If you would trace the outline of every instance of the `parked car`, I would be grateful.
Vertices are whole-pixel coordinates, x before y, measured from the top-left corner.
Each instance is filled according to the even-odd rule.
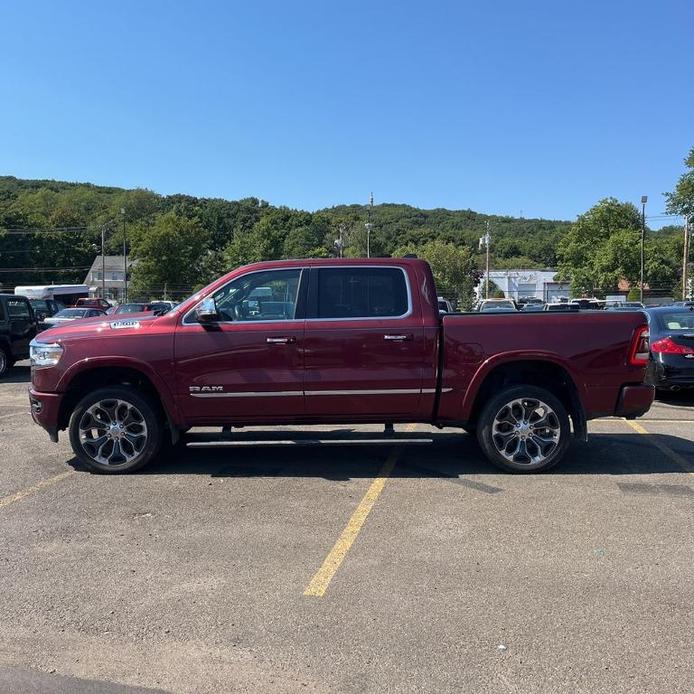
[[[575,313],[579,312],[579,305],[575,303],[550,303],[546,304],[543,310],[547,312],[552,312]]]
[[[578,299],[573,299],[568,303],[571,305],[576,305],[578,308],[578,310],[602,310],[604,307],[604,303],[594,298],[580,298]]]
[[[478,309],[479,312],[518,312],[514,302],[508,299],[488,299],[480,302]]]
[[[45,327],[44,322],[45,319],[54,315],[65,307],[57,301],[53,299],[28,299],[31,305],[40,330]]]
[[[442,297],[437,297],[438,309],[440,313],[453,313],[454,311],[453,307],[450,301]]]
[[[650,349],[652,357],[649,379],[657,389],[675,391],[694,388],[694,306],[688,307],[666,306],[646,309],[649,321],[650,337]]]
[[[150,312],[152,312],[152,307],[151,303],[147,302],[136,302],[134,303],[127,303],[117,306],[113,312],[113,314],[121,314]]]
[[[540,312],[545,310],[545,302],[536,302],[528,302],[522,305],[520,310],[523,312]]]
[[[74,305],[74,307],[81,308],[95,308],[103,310],[105,312],[111,308],[111,304],[105,299],[101,298],[79,298]]]
[[[26,297],[10,294],[0,294],[0,377],[4,376],[16,361],[28,358],[30,353],[30,343],[37,333],[37,322],[31,304]]]
[[[86,318],[92,318],[100,316],[106,316],[105,311],[95,308],[73,308],[75,307],[63,309],[53,316],[45,319],[44,324],[47,329],[63,323]]]
[[[655,388],[642,382],[649,359],[646,316],[642,313],[557,315],[475,314],[439,315],[433,273],[422,259],[377,259],[273,260],[239,268],[207,286],[165,316],[139,315],[125,320],[115,316],[106,321],[76,321],[40,334],[32,344],[31,413],[55,442],[65,428],[76,456],[93,471],[112,473],[136,470],[156,458],[165,440],[174,443],[191,427],[249,425],[417,422],[473,430],[488,460],[509,471],[539,471],[561,460],[573,435],[585,440],[588,419],[609,415],[633,418],[649,410]],[[271,295],[250,306],[248,298],[256,287],[272,287]],[[188,441],[189,446],[225,446],[230,442],[222,436],[218,440]]]
[[[158,300],[150,303],[150,310],[151,310],[158,315],[163,315],[169,312],[176,306],[175,302],[164,300]]]
[[[605,310],[610,311],[627,311],[644,310],[644,304],[640,302],[614,302],[606,305]]]

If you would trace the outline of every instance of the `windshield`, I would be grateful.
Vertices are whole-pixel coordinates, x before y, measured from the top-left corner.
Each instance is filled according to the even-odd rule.
[[[58,318],[78,318],[86,316],[87,310],[85,309],[68,308],[70,309],[64,309],[58,312],[55,317]]]
[[[116,313],[129,313],[146,312],[147,308],[146,304],[123,304],[116,309]]]
[[[510,301],[501,301],[488,302],[483,302],[480,311],[486,311],[502,309],[506,309],[515,310],[515,305]]]

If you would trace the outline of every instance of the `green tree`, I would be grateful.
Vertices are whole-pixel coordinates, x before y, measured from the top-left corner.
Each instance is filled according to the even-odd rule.
[[[143,228],[134,241],[132,251],[133,256],[137,261],[133,271],[132,294],[146,298],[159,295],[165,288],[169,291],[184,291],[198,284],[201,272],[201,265],[209,239],[197,220],[182,217],[171,211],[158,217],[153,225]]]
[[[668,213],[681,215],[689,218],[694,217],[694,147],[692,147],[684,161],[684,163],[688,170],[680,177],[673,192],[665,193],[666,203],[666,208]]]
[[[639,276],[640,269],[639,250],[641,220],[637,209],[632,203],[622,203],[612,197],[602,200],[585,213],[580,216],[560,242],[557,253],[560,279],[570,279],[573,292],[578,295],[604,292],[615,288],[620,278],[624,277],[632,281]]]
[[[431,266],[439,294],[447,298],[456,300],[458,308],[462,310],[469,310],[473,303],[473,290],[479,279],[479,275],[473,255],[468,248],[438,241],[430,241],[420,246],[408,245],[395,250],[394,256],[402,256],[408,253],[416,253],[418,257],[425,259]]]

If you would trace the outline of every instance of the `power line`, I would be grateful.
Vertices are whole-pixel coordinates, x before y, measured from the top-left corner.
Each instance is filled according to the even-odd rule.
[[[2,273],[35,272],[69,272],[81,270],[81,271],[88,270],[92,267],[90,266],[77,266],[73,267],[44,267],[38,268],[34,267],[14,268],[1,268],[0,271]]]
[[[57,228],[36,228],[32,229],[18,228],[0,228],[0,238],[5,235],[19,235],[63,233],[82,233],[91,231],[86,227],[61,227]],[[90,230],[94,232],[97,230]]]

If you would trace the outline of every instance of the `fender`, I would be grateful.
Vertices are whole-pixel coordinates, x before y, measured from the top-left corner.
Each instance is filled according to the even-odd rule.
[[[74,378],[83,373],[98,368],[117,367],[129,368],[140,372],[151,381],[158,393],[166,414],[178,427],[182,426],[182,420],[173,395],[167,383],[148,363],[131,357],[121,356],[117,358],[109,356],[86,358],[74,363],[61,375],[56,388],[57,392],[66,392]]]
[[[479,390],[487,376],[497,367],[519,361],[539,361],[550,362],[564,369],[569,375],[576,389],[581,409],[585,411],[585,385],[576,375],[569,361],[553,353],[540,350],[514,351],[493,355],[481,363],[470,382],[463,397],[461,419],[465,421],[471,419],[473,406]]]

